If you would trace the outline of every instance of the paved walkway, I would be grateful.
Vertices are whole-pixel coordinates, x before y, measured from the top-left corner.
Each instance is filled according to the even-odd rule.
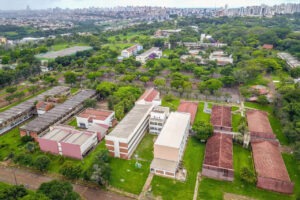
[[[201,180],[201,174],[199,171],[197,174],[197,177],[194,191],[193,200],[197,200],[198,194],[199,184]]]
[[[22,184],[28,189],[34,190],[38,189],[41,184],[45,182],[48,182],[54,179],[53,177],[32,172],[31,171],[19,168],[11,167],[0,165],[0,182],[3,182],[14,185],[18,184],[18,185]],[[88,200],[94,200],[98,199],[105,200],[131,200],[132,198],[122,196],[118,194],[100,189],[101,188],[95,188],[82,185],[78,184],[73,184],[74,190],[79,194],[80,194],[83,199]]]
[[[144,198],[145,198],[146,194],[150,187],[152,180],[154,176],[154,175],[153,173],[149,173],[148,177],[144,185],[142,192],[140,194],[138,199],[141,200]]]

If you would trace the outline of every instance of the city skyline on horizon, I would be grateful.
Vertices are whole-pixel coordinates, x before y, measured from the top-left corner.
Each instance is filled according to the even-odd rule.
[[[55,7],[64,8],[68,8],[72,9],[81,8],[97,7],[102,8],[108,8],[122,6],[157,6],[162,7],[185,8],[216,8],[223,7],[227,4],[229,8],[235,8],[240,7],[262,5],[260,4],[265,4],[270,6],[285,3],[300,3],[300,0],[247,0],[243,1],[235,0],[216,0],[208,2],[202,0],[198,1],[192,0],[163,0],[165,1],[156,0],[146,1],[148,2],[137,0],[113,0],[110,2],[106,2],[103,0],[94,1],[96,0],[44,0],[43,5],[40,5],[40,1],[36,0],[15,0],[13,4],[7,4],[7,0],[0,0],[0,3],[3,5],[0,10],[23,10],[27,8],[25,7],[30,7],[30,9],[38,9],[57,8]]]

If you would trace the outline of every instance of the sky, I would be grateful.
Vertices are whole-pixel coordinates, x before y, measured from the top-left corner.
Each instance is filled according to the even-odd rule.
[[[264,4],[271,5],[285,3],[300,3],[300,0],[11,0],[13,1],[5,0],[0,0],[0,10],[14,10],[25,9],[27,5],[32,9],[41,9],[57,7],[66,8],[75,8],[98,7],[103,7],[130,6],[152,6],[175,7],[188,8],[195,7],[199,8],[206,7],[224,7],[226,3],[230,7],[238,7],[252,5],[257,5]]]

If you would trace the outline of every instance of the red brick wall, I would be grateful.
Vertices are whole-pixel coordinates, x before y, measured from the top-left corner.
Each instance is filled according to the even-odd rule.
[[[41,138],[38,138],[38,142],[41,150],[45,152],[51,152],[49,153],[59,154],[59,152],[57,142]]]
[[[80,146],[78,145],[66,143],[61,143],[62,150],[62,154],[65,156],[74,158],[78,159],[82,159],[82,155],[81,153]]]

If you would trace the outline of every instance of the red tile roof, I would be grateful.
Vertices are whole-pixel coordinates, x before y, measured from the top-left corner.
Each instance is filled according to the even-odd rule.
[[[195,119],[198,107],[198,103],[197,102],[193,102],[181,101],[177,111],[182,112],[190,113],[191,115],[191,124],[195,123],[194,122],[194,118]]]
[[[269,49],[269,50],[273,49],[273,45],[271,44],[264,44],[263,47],[265,49]]]
[[[149,89],[147,89],[139,99],[140,100],[144,100],[148,102],[152,102],[159,93],[158,91],[153,88]]]
[[[213,126],[229,127],[233,126],[231,124],[231,107],[223,106],[214,105],[212,108],[211,118],[211,122]]]
[[[269,139],[275,139],[276,137],[273,133],[268,117],[268,115],[266,112],[255,110],[248,110],[246,113],[248,125],[249,130],[252,137],[264,138]]]
[[[289,182],[290,180],[285,164],[282,158],[281,153],[279,149],[278,142],[277,144],[273,142],[267,141],[256,141],[258,142],[253,142],[251,143],[253,154],[254,163],[255,165],[255,169],[258,175],[258,176],[262,177],[275,179]]]
[[[87,118],[90,120],[88,121],[92,121],[93,119],[97,120],[101,120],[103,121],[107,119],[113,112],[114,111],[111,111],[95,109],[88,108],[78,115],[78,117]]]
[[[233,169],[233,149],[232,136],[227,134],[216,133],[211,137],[209,138],[206,144],[205,156],[204,161],[204,165],[208,165],[217,167],[225,169]]]

